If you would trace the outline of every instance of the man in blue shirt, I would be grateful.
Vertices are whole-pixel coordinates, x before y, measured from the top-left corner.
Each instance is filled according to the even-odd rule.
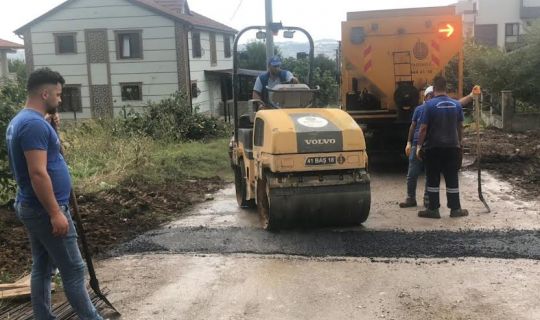
[[[61,75],[47,68],[34,71],[29,77],[27,85],[28,95],[26,105],[9,123],[6,135],[9,163],[18,187],[15,206],[17,216],[26,227],[32,249],[31,297],[35,320],[56,319],[51,312],[51,274],[55,266],[59,269],[67,299],[80,319],[97,320],[103,319],[92,304],[85,286],[84,275],[85,266],[77,244],[77,234],[68,207],[71,188],[71,180],[68,168],[64,159],[60,153],[60,141],[54,129],[45,119],[46,114],[55,112],[61,102],[61,96],[64,80]]]
[[[418,158],[425,162],[427,181],[427,189],[429,201],[428,209],[418,212],[419,217],[428,218],[440,218],[439,208],[440,204],[439,193],[440,177],[442,173],[445,179],[448,205],[450,209],[450,217],[460,217],[468,215],[468,211],[460,207],[458,171],[460,166],[460,159],[463,135],[463,123],[464,117],[462,107],[459,101],[449,98],[446,94],[446,79],[440,75],[434,78],[434,98],[426,103],[424,112],[420,121],[420,129],[416,153]]]
[[[399,203],[400,208],[404,208],[413,207],[417,206],[416,196],[417,182],[419,176],[424,170],[424,163],[416,157],[416,151],[420,125],[418,124],[423,114],[425,102],[429,101],[433,96],[433,86],[430,86],[424,90],[424,104],[417,107],[414,111],[411,124],[409,130],[408,138],[405,152],[409,160],[409,163],[407,177],[407,196],[404,202]],[[424,189],[424,205],[428,205],[428,197],[426,189]]]
[[[268,93],[267,87],[272,88],[278,84],[291,83],[298,83],[298,81],[293,75],[290,71],[281,69],[282,60],[277,56],[273,56],[268,62],[267,71],[257,77],[253,90],[252,99],[262,100],[266,105],[272,104],[271,103]]]

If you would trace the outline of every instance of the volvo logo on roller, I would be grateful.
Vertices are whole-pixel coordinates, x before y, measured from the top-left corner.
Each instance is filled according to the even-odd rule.
[[[336,139],[307,139],[303,141],[308,145],[325,145],[336,144]]]

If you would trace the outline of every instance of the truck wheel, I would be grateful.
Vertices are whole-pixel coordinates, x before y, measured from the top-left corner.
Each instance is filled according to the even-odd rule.
[[[234,168],[235,181],[235,185],[236,197],[238,205],[242,208],[251,208],[255,207],[255,202],[253,199],[249,200],[246,200],[247,192],[248,185],[247,185],[245,168],[243,160],[240,160],[238,166]]]

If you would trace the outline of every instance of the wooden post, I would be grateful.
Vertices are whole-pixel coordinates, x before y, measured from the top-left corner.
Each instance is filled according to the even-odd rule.
[[[512,124],[514,115],[515,107],[512,95],[512,91],[508,90],[501,91],[502,98],[501,101],[501,105],[502,125],[504,131],[512,131]]]

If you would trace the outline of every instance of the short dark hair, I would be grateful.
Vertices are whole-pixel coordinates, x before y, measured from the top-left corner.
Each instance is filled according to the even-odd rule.
[[[443,76],[439,75],[433,79],[433,83],[434,91],[441,92],[446,92],[447,88],[447,81]]]
[[[34,91],[43,85],[48,84],[56,85],[60,83],[62,86],[66,83],[64,79],[59,73],[48,68],[41,68],[32,72],[29,77],[27,83],[27,89],[29,93]]]

